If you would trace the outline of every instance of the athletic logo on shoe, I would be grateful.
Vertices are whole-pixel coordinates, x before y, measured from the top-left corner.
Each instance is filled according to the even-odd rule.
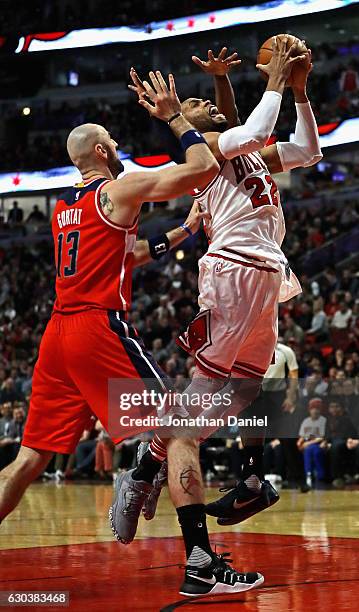
[[[242,509],[243,507],[253,503],[255,500],[256,502],[256,498],[250,500],[242,502],[238,502],[236,499],[233,503],[233,508],[237,510]]]
[[[191,577],[192,578],[196,578],[196,579],[209,584],[213,585],[216,583],[216,579],[213,575],[211,579],[200,577],[194,573],[187,571],[187,575]]]

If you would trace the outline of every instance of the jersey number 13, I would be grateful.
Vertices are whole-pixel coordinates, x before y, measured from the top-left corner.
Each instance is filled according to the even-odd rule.
[[[77,270],[77,264],[80,234],[79,230],[68,232],[64,240],[64,233],[59,233],[58,236],[57,269],[57,275],[59,278],[72,276],[76,274]],[[69,259],[68,265],[64,266],[61,264],[65,253]]]

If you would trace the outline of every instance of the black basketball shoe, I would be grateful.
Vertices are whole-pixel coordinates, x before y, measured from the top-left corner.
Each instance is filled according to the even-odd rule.
[[[233,560],[226,558],[231,554],[227,552],[220,555],[213,554],[212,561],[209,566],[202,568],[195,566],[187,565],[185,571],[185,578],[180,590],[180,594],[190,597],[199,597],[240,593],[260,586],[264,582],[264,578],[259,572],[242,573],[238,572],[227,563]]]
[[[222,526],[227,525],[233,525],[241,522],[261,511],[273,505],[279,501],[279,495],[269,481],[263,480],[259,494],[250,490],[243,480],[239,480],[235,487],[229,490],[227,494],[214,502],[207,504],[205,510],[208,515],[218,517],[217,523]],[[220,492],[228,491],[228,488],[221,488]]]

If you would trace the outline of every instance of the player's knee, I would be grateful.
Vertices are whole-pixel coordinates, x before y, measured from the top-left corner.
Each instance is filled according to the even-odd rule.
[[[182,451],[187,450],[193,450],[198,451],[200,443],[198,439],[194,438],[175,438],[177,439],[172,439],[168,441],[167,449],[169,453],[174,452],[178,454]]]
[[[188,449],[195,450],[197,451],[199,448],[199,440],[194,438],[183,438],[182,441],[182,447],[184,447]]]
[[[44,470],[53,456],[53,452],[36,449],[32,449],[27,447],[21,446],[19,453],[13,465],[25,476],[34,478]]]

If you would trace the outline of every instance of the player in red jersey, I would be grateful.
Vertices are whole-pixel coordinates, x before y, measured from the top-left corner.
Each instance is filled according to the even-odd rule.
[[[82,183],[70,189],[56,204],[52,222],[56,263],[56,300],[52,317],[43,336],[34,375],[30,407],[22,445],[17,459],[0,473],[0,520],[6,517],[18,503],[27,487],[44,469],[54,452],[72,453],[93,412],[108,429],[108,379],[161,378],[161,372],[127,319],[131,298],[131,273],[134,262],[138,217],[144,200],[161,201],[185,194],[199,184],[205,186],[216,174],[219,167],[204,139],[182,115],[173,77],[169,76],[169,90],[160,72],[150,72],[153,89],[147,82],[151,97],[151,105],[144,95],[140,101],[151,115],[168,122],[186,154],[186,163],[156,172],[141,172],[129,174],[118,180],[113,180],[123,170],[116,153],[117,144],[103,127],[92,124],[80,125],[70,133],[67,145],[71,159],[82,175]],[[216,594],[243,591],[263,583],[263,577],[258,573],[239,574],[211,551],[205,519],[203,484],[200,471],[198,444],[194,439],[173,439],[168,442],[169,485],[173,502],[181,516],[185,543],[189,558],[186,576],[198,566],[204,575],[186,594],[191,595]],[[148,483],[134,480],[131,496],[142,495]],[[168,244],[164,241],[150,244],[154,255]],[[127,430],[125,435],[133,435],[142,429],[136,425],[137,429]]]

